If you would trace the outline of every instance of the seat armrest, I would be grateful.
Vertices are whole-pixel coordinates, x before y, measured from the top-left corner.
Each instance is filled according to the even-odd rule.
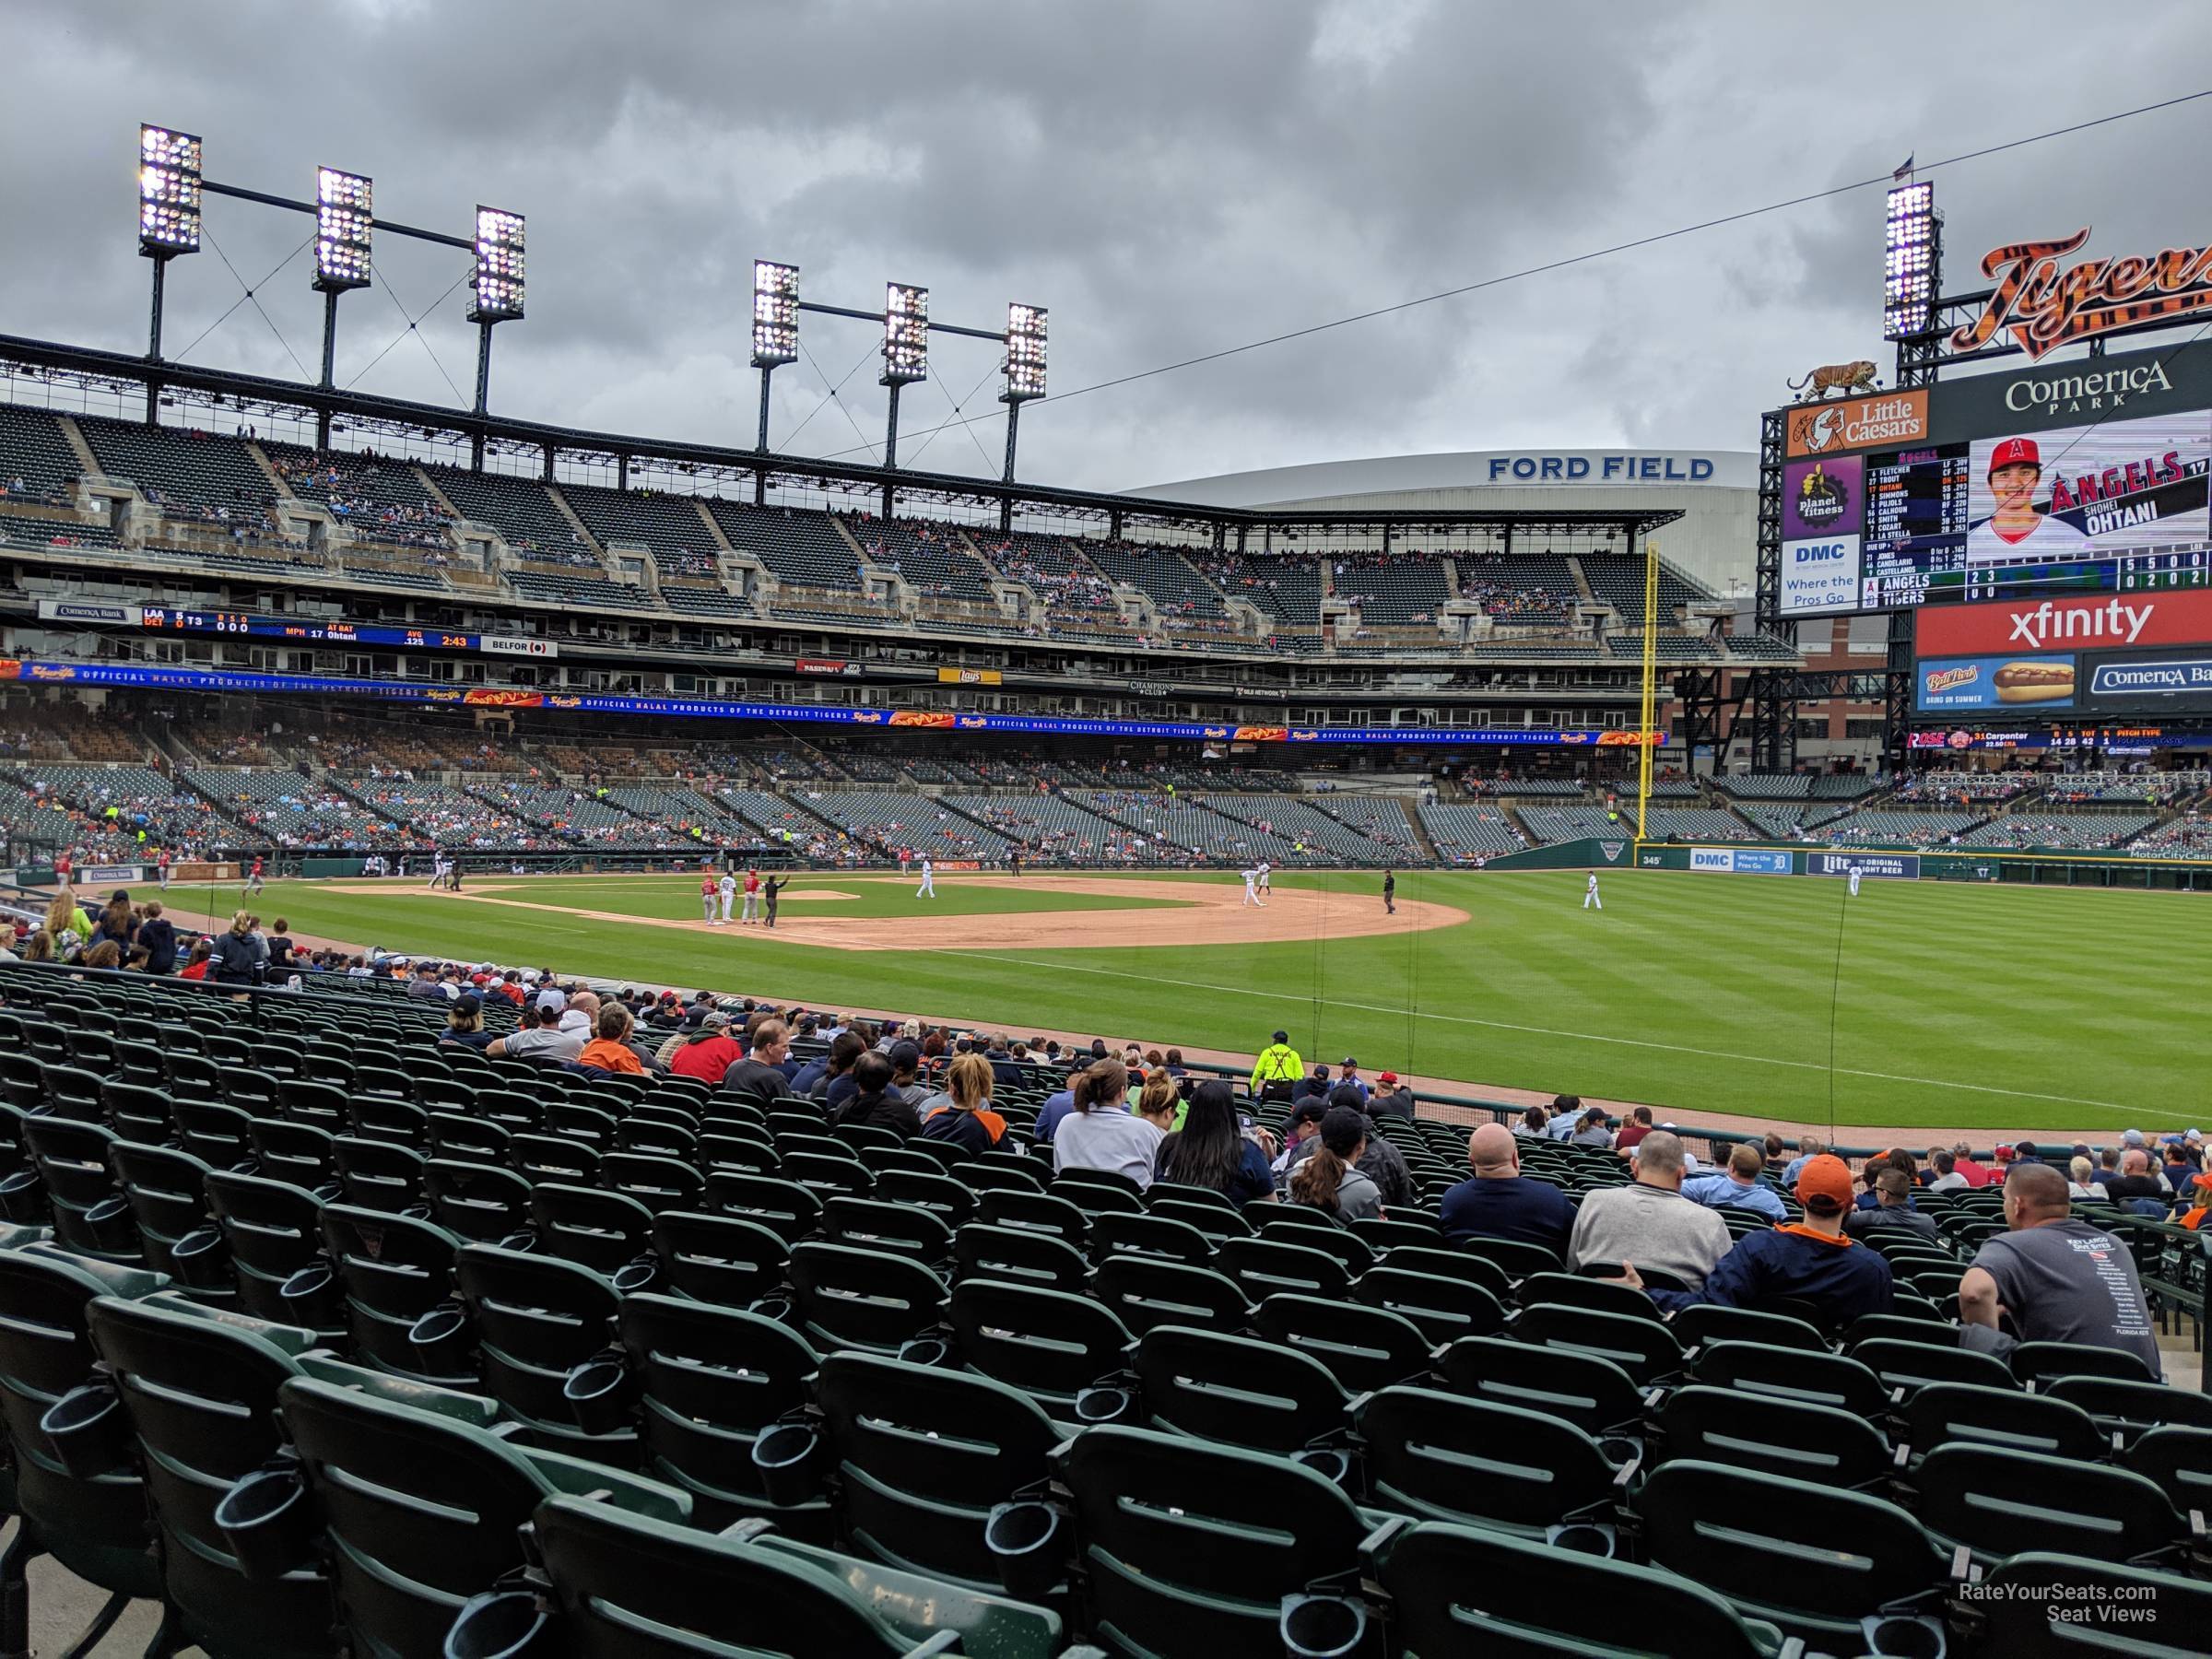
[[[561,1453],[517,1447],[513,1448],[556,1491],[568,1496],[598,1500],[647,1518],[682,1525],[690,1524],[691,1496],[673,1487]]]
[[[377,1398],[432,1413],[478,1428],[489,1429],[498,1421],[501,1409],[496,1401],[479,1395],[413,1382],[344,1360],[326,1351],[319,1350],[299,1355],[298,1363],[304,1375]]]

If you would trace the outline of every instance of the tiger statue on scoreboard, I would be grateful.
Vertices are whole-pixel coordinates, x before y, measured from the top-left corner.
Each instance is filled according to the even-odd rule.
[[[1799,393],[1798,402],[1823,399],[1833,390],[1847,394],[1877,389],[1877,364],[1869,359],[1817,367],[1800,381],[1784,382],[1788,390]]]

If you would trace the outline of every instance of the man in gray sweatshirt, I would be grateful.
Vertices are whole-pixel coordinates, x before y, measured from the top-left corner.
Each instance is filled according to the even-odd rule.
[[[1594,1262],[1610,1266],[1625,1261],[1671,1275],[1696,1290],[1733,1244],[1729,1230],[1719,1214],[1681,1195],[1685,1153],[1678,1135],[1656,1129],[1640,1141],[1633,1153],[1633,1184],[1599,1189],[1583,1196],[1570,1241],[1568,1266],[1573,1271]]]

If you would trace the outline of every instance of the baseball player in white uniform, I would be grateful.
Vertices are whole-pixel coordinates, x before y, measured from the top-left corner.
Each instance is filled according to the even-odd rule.
[[[1264,859],[1257,865],[1257,891],[1264,898],[1271,894],[1271,882],[1272,867],[1268,861]]]
[[[726,871],[719,878],[717,885],[721,915],[721,924],[726,925],[731,923],[737,886],[736,879],[733,874]]]
[[[1596,873],[1593,871],[1588,876],[1584,899],[1583,908],[1586,911],[1594,907],[1602,912],[1603,907]]]
[[[1243,902],[1245,906],[1264,905],[1257,893],[1257,884],[1259,873],[1256,867],[1248,867],[1240,871],[1243,884]]]
[[[920,863],[920,884],[917,890],[917,898],[935,898],[934,880],[934,866],[930,858],[924,854]]]

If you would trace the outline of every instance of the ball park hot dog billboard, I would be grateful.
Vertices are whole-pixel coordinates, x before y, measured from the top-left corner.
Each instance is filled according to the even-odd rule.
[[[2071,717],[2105,713],[2212,713],[2212,590],[2167,591],[1923,607],[1915,616],[1915,708],[1927,715],[1995,711],[2030,719],[2042,712]]]

